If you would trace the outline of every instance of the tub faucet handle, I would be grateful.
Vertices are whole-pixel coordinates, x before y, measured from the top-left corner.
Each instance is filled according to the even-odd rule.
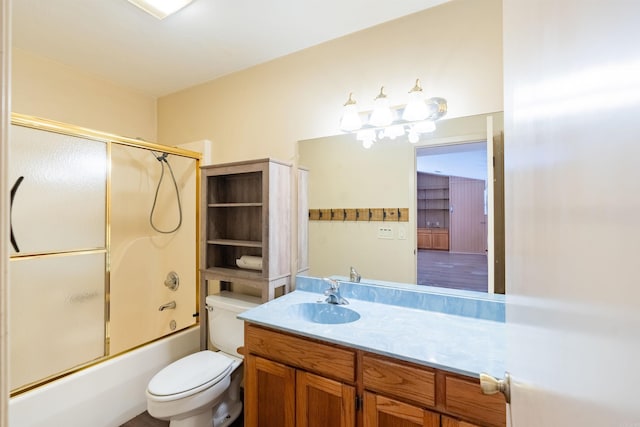
[[[176,302],[174,301],[172,301],[162,305],[159,307],[159,311],[163,311],[167,309],[175,309],[176,307]]]
[[[179,286],[179,275],[174,271],[172,271],[168,273],[164,282],[164,285],[168,288],[173,291],[177,290]]]

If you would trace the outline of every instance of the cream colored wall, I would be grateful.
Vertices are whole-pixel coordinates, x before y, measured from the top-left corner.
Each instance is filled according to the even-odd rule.
[[[361,109],[367,110],[382,84],[389,97],[398,103],[406,103],[406,95],[416,79],[420,77],[427,95],[446,97],[449,105],[448,117],[459,117],[502,110],[502,0],[454,0],[446,4],[304,50],[276,60],[158,99],[158,142],[170,145],[206,139],[212,141],[212,156],[215,163],[269,157],[298,164],[296,141],[339,134],[338,126],[342,105],[352,91]],[[297,188],[292,188],[292,233],[296,237],[297,209]],[[413,246],[414,237],[410,235],[405,245]],[[297,270],[297,260],[292,260],[292,272]],[[297,248],[292,247],[292,253],[297,254]]]
[[[123,87],[69,66],[16,49],[12,50],[12,111],[124,136],[143,139],[149,141],[156,141],[156,99],[134,90]]]
[[[341,108],[351,90],[362,107],[371,102],[383,84],[389,96],[402,102],[417,77],[421,78],[425,91],[432,96],[443,96],[449,101],[449,117],[502,110],[502,81],[501,0],[455,0],[441,6],[310,48],[291,55],[158,99],[158,136],[161,143],[172,145],[184,142],[206,139],[213,141],[215,162],[223,162],[270,156],[285,161],[295,161],[297,140],[337,134]]]
[[[438,124],[437,130],[422,139],[418,144],[409,144],[405,136],[393,141],[375,143],[371,149],[364,149],[353,135],[343,135],[299,141],[299,164],[309,169],[308,202],[310,209],[382,207],[387,208],[409,208],[409,222],[327,221],[309,221],[309,275],[321,277],[331,275],[348,275],[350,265],[354,266],[364,278],[407,283],[416,283],[416,220],[415,149],[419,147],[475,141],[486,139],[487,125],[487,115],[495,118],[496,125],[494,130],[499,133],[502,129],[502,113],[441,120]],[[393,239],[378,239],[379,227],[391,228]]]
[[[113,144],[112,149],[111,200],[110,230],[111,234],[110,281],[110,342],[109,355],[113,355],[195,324],[193,313],[197,312],[196,297],[196,241],[196,161],[190,158],[172,155],[167,158],[176,179],[180,197],[180,210],[172,177],[167,165],[164,166],[164,175],[161,181],[162,166],[148,150]],[[174,292],[164,285],[167,274],[172,271],[179,275],[179,287]],[[171,231],[181,224],[175,232],[163,234],[153,230],[150,224],[150,217],[158,182],[162,183],[157,195],[153,217],[153,226],[164,231]],[[159,307],[172,301],[176,302],[176,308],[159,311]],[[171,321],[176,322],[172,329]]]
[[[339,136],[302,141],[299,145],[301,164],[309,169],[309,209],[368,208],[410,208],[413,188],[414,145],[401,141],[376,144],[369,150],[363,149],[362,144],[351,135]],[[415,217],[410,222],[370,221],[363,219],[359,221],[309,221],[309,275],[320,277],[335,275],[348,276],[350,266],[355,267],[363,278],[400,282],[415,283],[415,240],[411,230],[415,230]],[[377,237],[379,227],[392,229],[393,239],[381,239]]]

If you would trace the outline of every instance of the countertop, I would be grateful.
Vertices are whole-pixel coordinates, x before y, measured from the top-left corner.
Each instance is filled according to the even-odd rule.
[[[501,379],[504,375],[506,350],[504,322],[457,315],[349,298],[347,307],[359,313],[361,317],[355,322],[340,324],[320,324],[303,320],[295,315],[295,310],[289,307],[301,303],[316,302],[325,298],[322,294],[299,290],[287,294],[240,314],[239,318],[252,323],[333,343],[355,348],[469,376],[477,377],[482,371]]]

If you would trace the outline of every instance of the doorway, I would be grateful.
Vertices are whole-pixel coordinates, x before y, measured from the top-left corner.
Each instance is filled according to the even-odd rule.
[[[423,285],[484,292],[488,292],[488,186],[487,141],[475,141],[449,145],[421,147],[416,150],[416,184],[417,230],[417,284]]]

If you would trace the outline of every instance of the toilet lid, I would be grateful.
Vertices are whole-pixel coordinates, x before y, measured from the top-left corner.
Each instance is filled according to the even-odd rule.
[[[206,350],[187,356],[172,363],[163,369],[154,376],[149,383],[148,388],[149,393],[158,396],[167,396],[182,393],[191,390],[195,391],[202,386],[208,386],[216,383],[227,375],[231,370],[233,360],[218,352]]]

